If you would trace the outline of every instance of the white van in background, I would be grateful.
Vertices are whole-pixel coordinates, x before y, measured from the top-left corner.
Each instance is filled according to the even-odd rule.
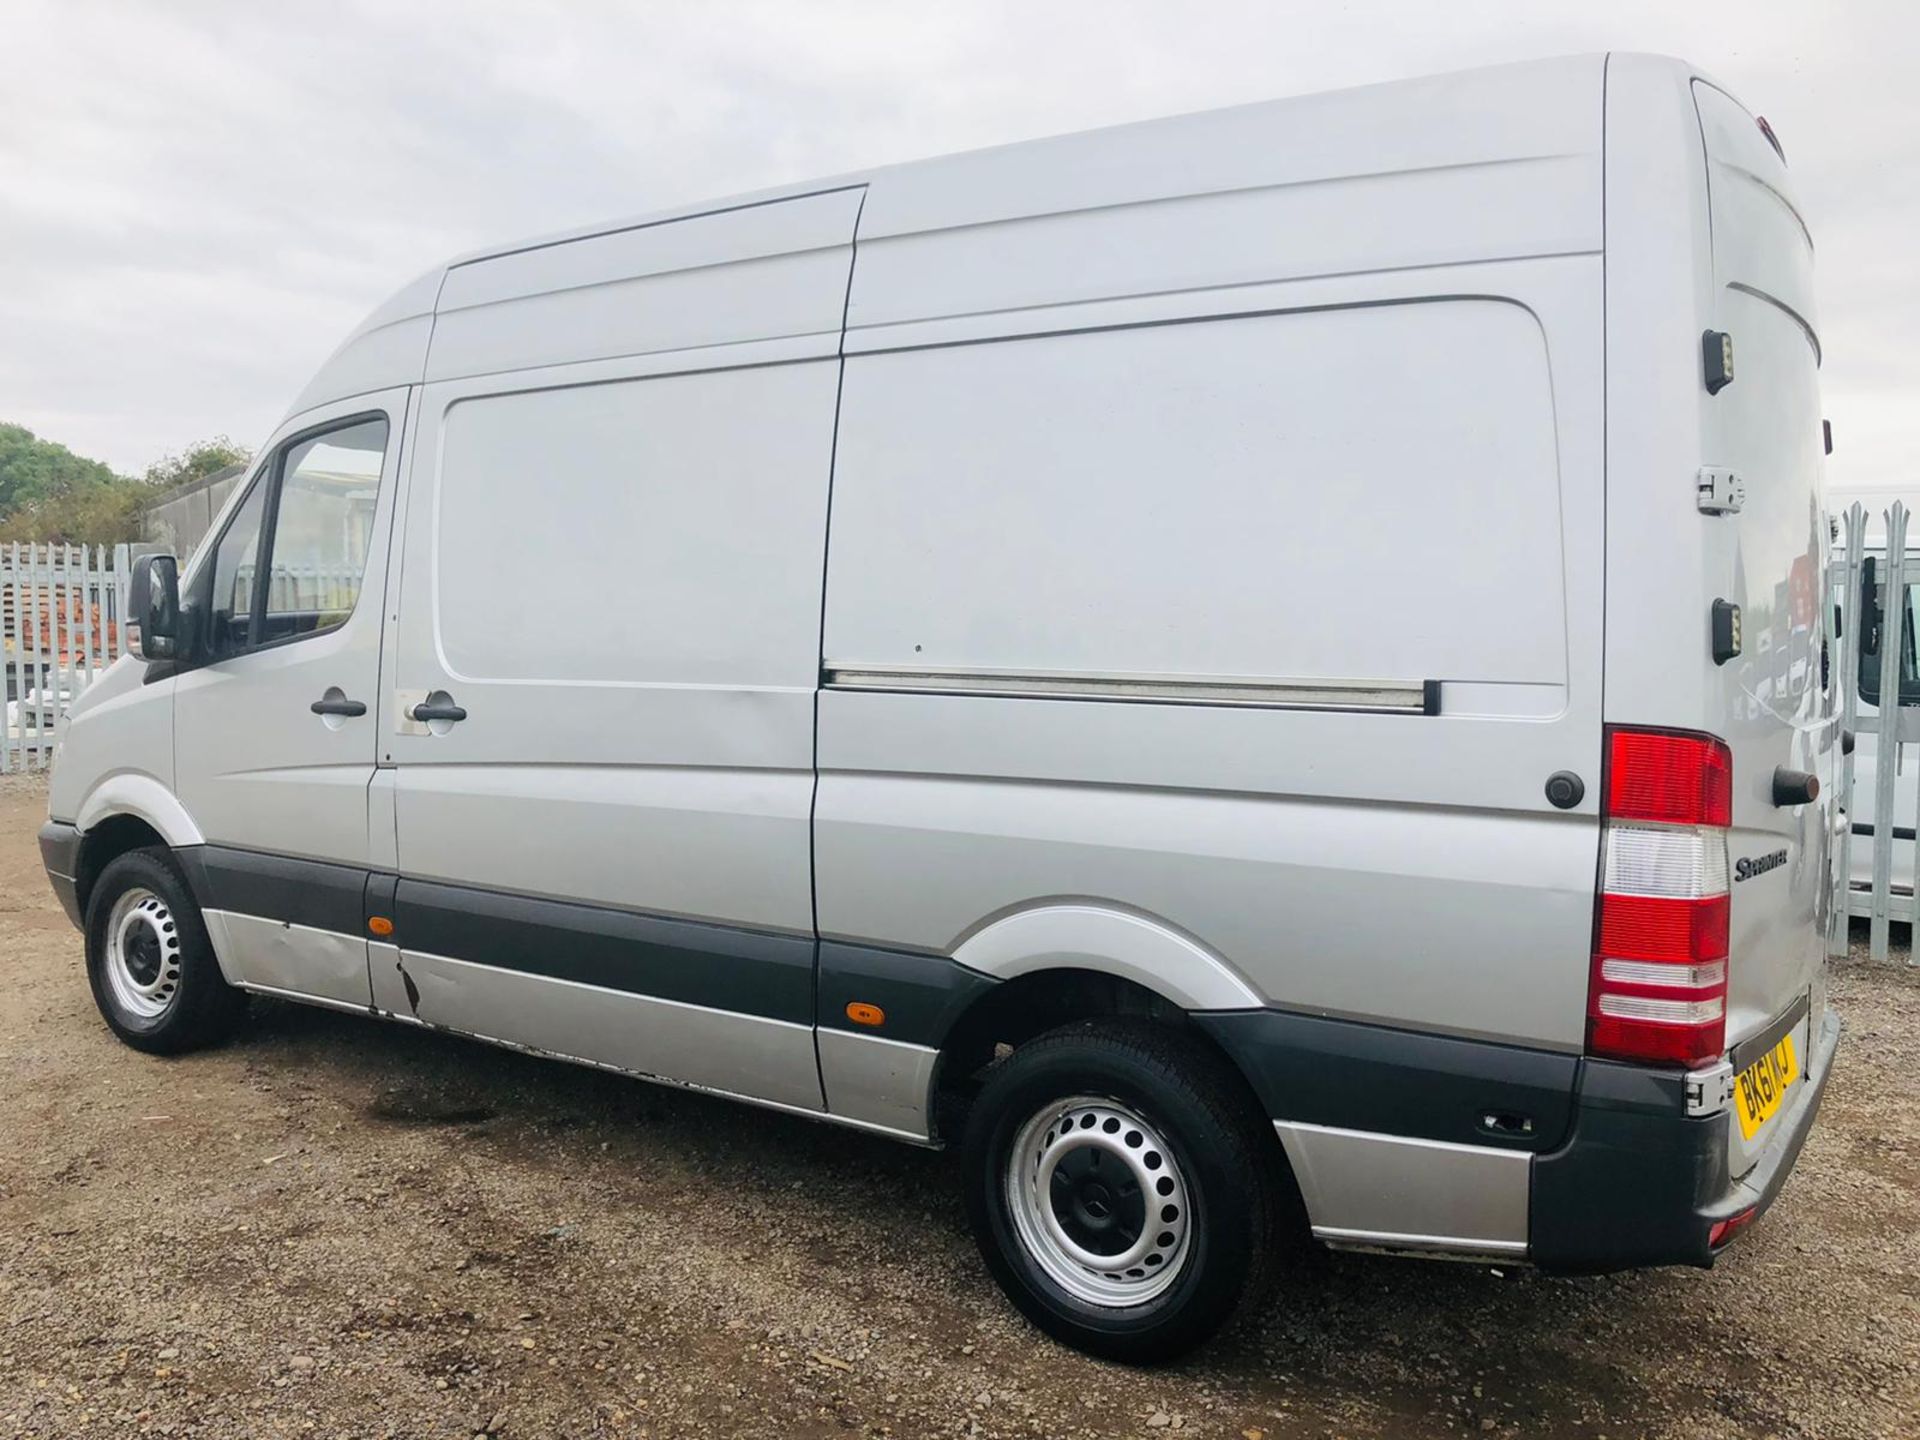
[[[432,271],[379,308],[309,384],[184,577],[158,557],[136,576],[141,651],[84,694],[65,728],[42,843],[109,1025],[137,1048],[176,1052],[225,1034],[249,992],[330,1005],[681,1084],[924,1144],[960,1143],[969,1212],[987,1264],[1025,1314],[1071,1344],[1134,1361],[1177,1354],[1265,1295],[1294,1226],[1328,1244],[1589,1270],[1711,1261],[1778,1193],[1812,1125],[1839,1031],[1823,994],[1830,705],[1797,597],[1825,564],[1812,250],[1778,143],[1722,88],[1674,60],[1620,55],[1554,60],[1200,114],[910,164],[481,252]]]
[[[1864,593],[1854,601],[1863,624],[1853,680],[1857,687],[1851,812],[1841,819],[1853,835],[1848,850],[1849,892],[1855,914],[1870,914],[1874,872],[1880,713],[1881,631],[1879,620],[1886,602],[1886,548],[1883,536],[1869,536],[1861,557],[1873,570],[1873,608],[1868,610]],[[1892,839],[1889,848],[1889,894],[1895,898],[1895,911],[1915,893],[1915,827],[1920,824],[1920,779],[1912,752],[1906,751],[1895,756],[1892,796]],[[1920,615],[1920,582],[1908,581],[1901,649],[1900,686],[1908,708],[1920,703],[1920,661],[1916,660],[1915,616]],[[1845,574],[1846,547],[1837,544],[1831,558],[1836,573]],[[1835,677],[1836,685],[1848,677]]]
[[[1874,707],[1862,706],[1862,729],[1857,733],[1852,813],[1846,819],[1853,837],[1848,856],[1849,882],[1857,916],[1866,914],[1873,885],[1876,781],[1878,758],[1878,739],[1871,729],[1863,728],[1873,723]],[[1916,812],[1920,809],[1920,782],[1911,753],[1896,761],[1889,894],[1906,899],[1914,893]]]

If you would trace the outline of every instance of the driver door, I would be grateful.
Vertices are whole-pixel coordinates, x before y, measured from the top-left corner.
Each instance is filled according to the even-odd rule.
[[[203,548],[181,590],[196,641],[175,692],[176,789],[207,843],[181,854],[228,977],[252,987],[359,1006],[370,1004],[363,901],[370,856],[368,788],[374,772],[384,586],[394,492],[409,392],[401,389],[307,411],[272,440],[217,536]]]

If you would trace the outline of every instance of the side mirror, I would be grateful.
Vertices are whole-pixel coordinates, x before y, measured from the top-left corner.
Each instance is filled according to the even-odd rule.
[[[143,660],[158,661],[177,658],[180,638],[180,609],[177,560],[172,554],[149,554],[135,561],[129,580],[128,617],[128,639],[130,652]]]

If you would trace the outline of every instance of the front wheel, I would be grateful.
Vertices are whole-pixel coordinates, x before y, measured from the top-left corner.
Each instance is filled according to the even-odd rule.
[[[244,1011],[245,995],[225,984],[195,900],[167,851],[155,848],[131,851],[110,861],[93,886],[88,901],[85,936],[88,977],[97,1006],[111,1029],[129,1046],[155,1054],[177,1053],[215,1043],[230,1033]]]
[[[970,1114],[963,1159],[970,1219],[984,1259],[1004,1290],[1028,1318],[1057,1339],[1097,1355],[1141,1364],[1170,1359],[1202,1343],[1268,1289],[1288,1180],[1273,1132],[1237,1075],[1201,1042],[1169,1027],[1128,1020],[1091,1022],[1056,1031],[1022,1046],[991,1073]]]

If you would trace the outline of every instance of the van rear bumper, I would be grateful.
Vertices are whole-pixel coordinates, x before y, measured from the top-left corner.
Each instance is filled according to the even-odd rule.
[[[1533,1159],[1528,1256],[1540,1269],[1562,1273],[1595,1273],[1664,1265],[1712,1266],[1716,1253],[1709,1241],[1714,1224],[1749,1210],[1765,1212],[1783,1187],[1816,1120],[1839,1041],[1839,1018],[1830,1010],[1824,1015],[1807,1070],[1807,1090],[1754,1166],[1737,1180],[1730,1175],[1727,1127],[1735,1122],[1727,1112],[1697,1119],[1685,1117],[1680,1079],[1672,1073],[1590,1059],[1582,1067],[1573,1128],[1565,1144]]]
[[[1805,1090],[1782,1115],[1754,1167],[1736,1179],[1729,1168],[1731,1113],[1688,1117],[1685,1072],[1269,1010],[1199,1013],[1192,1017],[1245,1073],[1285,1149],[1316,1237],[1333,1246],[1525,1260],[1551,1272],[1596,1273],[1640,1267],[1713,1264],[1710,1235],[1716,1222],[1769,1206],[1785,1182],[1816,1119],[1838,1042],[1839,1020],[1828,1010],[1808,1045]]]

